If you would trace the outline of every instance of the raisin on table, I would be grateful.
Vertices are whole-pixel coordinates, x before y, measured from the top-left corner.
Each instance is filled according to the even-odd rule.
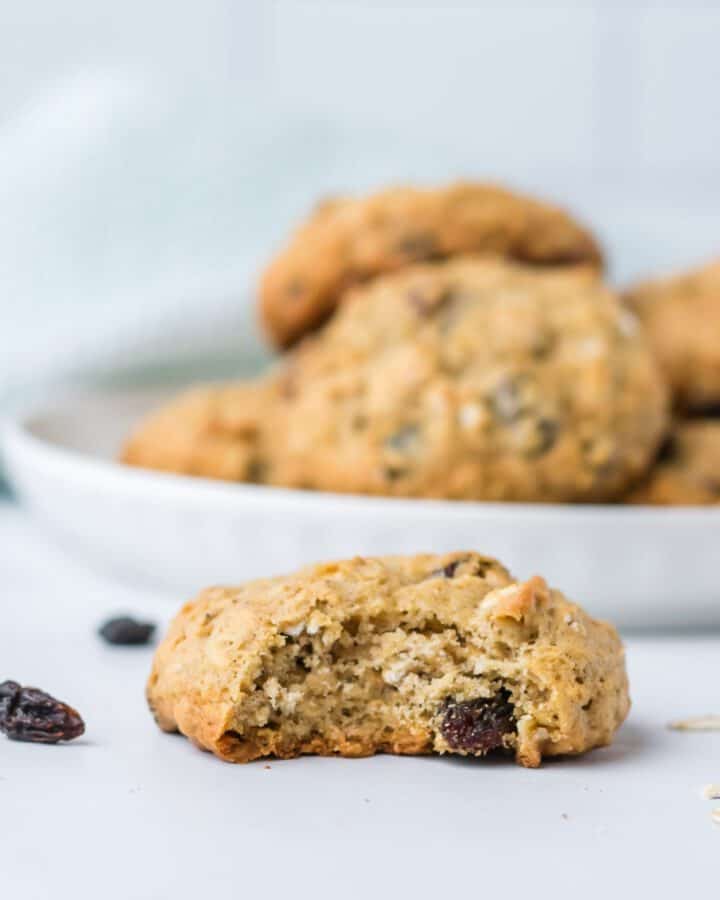
[[[107,620],[99,629],[99,633],[108,643],[116,645],[140,645],[147,644],[153,636],[156,628],[155,624],[148,622],[141,622],[130,617],[124,616]]]
[[[84,721],[76,710],[46,693],[34,687],[22,686],[16,682],[8,680],[0,684],[0,731],[13,740],[41,743],[54,743],[71,740],[85,733]]]

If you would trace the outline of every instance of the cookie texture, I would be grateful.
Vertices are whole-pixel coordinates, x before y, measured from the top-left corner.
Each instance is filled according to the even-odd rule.
[[[127,464],[170,472],[218,479],[257,482],[266,479],[267,456],[264,450],[266,430],[264,424],[266,408],[271,401],[274,389],[270,379],[221,385],[208,385],[191,389],[141,422],[122,448],[120,459]]]
[[[340,302],[348,287],[419,261],[438,260],[469,253],[502,256],[541,266],[585,263],[601,268],[602,254],[593,236],[562,210],[493,185],[467,182],[436,189],[394,188],[363,198],[339,198],[324,202],[296,232],[286,247],[270,264],[262,277],[260,289],[261,314],[267,334],[278,347],[287,347],[326,321]]]
[[[706,407],[720,405],[720,259],[700,269],[671,278],[643,283],[630,290],[626,296],[628,302],[642,320],[654,350],[670,383],[676,406],[682,410],[702,410]]]
[[[720,419],[699,419],[678,422],[649,475],[628,495],[627,502],[635,504],[666,505],[720,505]]]
[[[211,588],[181,609],[156,655],[147,689],[148,701],[162,730],[182,732],[196,744],[231,762],[244,762],[270,755],[285,758],[306,754],[364,756],[379,752],[403,754],[446,753],[481,756],[493,750],[507,750],[524,766],[538,766],[542,757],[578,753],[608,744],[630,708],[623,649],[615,629],[593,619],[538,577],[518,584],[497,561],[472,553],[350,560],[313,566],[291,576],[255,581],[236,588]]]
[[[531,501],[606,501],[620,496],[650,466],[667,426],[667,393],[657,365],[632,314],[587,270],[538,270],[500,260],[457,258],[444,263],[416,265],[356,289],[326,327],[291,356],[282,372],[282,436],[273,466],[275,480],[286,485],[333,491],[436,498]]]

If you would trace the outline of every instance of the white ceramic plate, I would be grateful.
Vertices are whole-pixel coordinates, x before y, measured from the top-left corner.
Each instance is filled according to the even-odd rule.
[[[499,557],[518,577],[539,573],[597,614],[625,626],[661,627],[720,624],[720,583],[719,579],[720,509],[523,504],[411,500],[340,495],[215,482],[133,469],[112,461],[123,438],[140,415],[163,399],[157,390],[103,390],[50,402],[5,424],[2,435],[8,476],[22,501],[71,547],[106,570],[186,596],[211,583],[234,583],[249,577],[287,572],[314,560],[355,555],[474,549]]]

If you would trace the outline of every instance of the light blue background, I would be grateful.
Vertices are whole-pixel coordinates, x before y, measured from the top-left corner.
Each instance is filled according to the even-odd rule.
[[[320,194],[402,181],[433,182],[464,175],[499,179],[567,203],[600,231],[611,252],[614,278],[620,280],[701,260],[720,250],[720,8],[715,4],[525,3],[473,4],[211,0],[204,2],[66,0],[18,3],[0,2],[0,381],[27,383],[87,359],[101,360],[144,341],[156,355],[201,335],[207,346],[233,332],[253,340],[252,287],[256,273],[292,225]]]

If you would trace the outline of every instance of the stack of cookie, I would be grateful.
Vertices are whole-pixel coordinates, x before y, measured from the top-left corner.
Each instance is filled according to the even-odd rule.
[[[669,284],[641,287],[621,299],[602,283],[602,253],[592,235],[562,210],[483,184],[460,184],[437,190],[394,189],[363,199],[338,199],[322,204],[266,270],[259,294],[266,334],[284,353],[271,373],[258,381],[196,388],[143,422],[124,448],[123,459],[130,464],[222,479],[332,491],[456,499],[564,502],[710,503],[720,501],[720,485],[711,471],[720,455],[720,425],[704,420],[679,425],[668,443],[672,402],[681,415],[720,402],[720,350],[717,340],[720,311],[720,267]]]
[[[631,503],[708,505],[720,503],[720,262],[714,262],[700,269],[674,277],[640,284],[626,293],[625,299],[641,320],[648,339],[670,388],[674,404],[675,420],[667,439],[650,474],[627,498]]]

